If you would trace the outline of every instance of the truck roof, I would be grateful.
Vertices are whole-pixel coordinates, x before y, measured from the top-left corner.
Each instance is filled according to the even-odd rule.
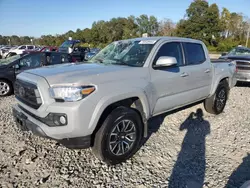
[[[184,42],[191,42],[202,43],[202,41],[194,39],[189,38],[175,37],[164,36],[161,36],[157,37],[149,37],[135,38],[123,40],[125,41],[129,40],[142,41],[147,41],[151,40],[149,41],[153,40],[155,41],[164,40],[180,40]]]

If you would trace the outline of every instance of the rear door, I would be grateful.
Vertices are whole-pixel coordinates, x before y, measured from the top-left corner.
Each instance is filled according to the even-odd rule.
[[[186,72],[188,72],[189,76],[188,77],[188,81],[190,92],[189,92],[191,100],[195,100],[204,98],[208,96],[210,92],[212,81],[212,65],[209,59],[209,58],[206,57],[203,45],[199,43],[182,42],[183,47],[185,56],[185,60]]]

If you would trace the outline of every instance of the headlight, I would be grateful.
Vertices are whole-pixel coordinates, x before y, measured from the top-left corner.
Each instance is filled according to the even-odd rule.
[[[64,101],[71,102],[78,101],[84,98],[90,94],[95,91],[95,87],[93,86],[74,87],[68,86],[59,86],[57,87],[52,87],[50,90],[51,97],[59,101]]]

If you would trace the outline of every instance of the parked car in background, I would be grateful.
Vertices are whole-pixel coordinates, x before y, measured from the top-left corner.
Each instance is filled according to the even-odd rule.
[[[31,50],[27,50],[23,51],[23,53],[38,52],[53,52],[54,50],[54,52],[58,51],[58,48],[57,47],[47,46],[42,46],[44,47],[40,46],[38,47],[34,48],[36,49]]]
[[[87,63],[75,64],[57,67],[36,69],[27,71],[18,75],[15,89],[15,93],[18,104],[13,107],[13,115],[19,128],[25,131],[30,131],[37,135],[55,140],[70,148],[85,148],[92,147],[93,151],[98,158],[109,164],[115,164],[120,163],[131,157],[139,148],[143,137],[147,137],[148,131],[147,120],[156,115],[204,100],[205,109],[211,114],[221,114],[227,102],[229,91],[236,83],[234,76],[236,68],[234,62],[222,61],[211,62],[207,48],[201,41],[181,38],[161,37],[147,37],[114,42],[102,50]]]
[[[3,46],[5,47],[1,47],[0,50],[0,59],[3,58],[5,58],[6,54],[8,53],[11,48],[10,46]]]
[[[17,54],[21,54],[25,51],[27,50],[28,51],[33,50],[37,47],[34,45],[22,45],[20,46],[19,46],[15,48],[10,49],[9,52]]]
[[[5,57],[5,59],[9,58],[13,56],[16,56],[17,54],[12,52],[9,52]],[[21,53],[23,54],[19,54],[21,56],[25,55],[27,53]]]
[[[13,89],[14,83],[18,74],[26,70],[37,68],[44,66],[60,64],[65,63],[70,63],[72,62],[72,58],[69,54],[65,53],[51,52],[32,52],[34,53],[16,55],[8,58],[6,59],[1,59],[0,62],[0,97],[9,95],[13,93]]]
[[[71,54],[76,60],[77,61],[83,61],[85,58],[86,52],[87,54],[90,50],[90,48],[88,47],[83,47],[78,45],[82,42],[79,40],[67,40],[59,47],[58,51],[61,52],[63,52]]]
[[[85,56],[85,59],[88,60],[90,59],[97,54],[97,53],[101,50],[97,48],[94,48],[90,49],[90,52],[87,52]]]
[[[80,62],[85,60],[85,56],[87,55],[84,55],[90,51],[89,47],[84,47],[78,46],[80,47],[74,47],[73,49],[73,53],[72,51],[71,56],[75,58],[77,60],[75,61],[80,61]]]
[[[58,48],[56,47],[50,46],[47,46],[43,47],[37,51],[43,52],[47,52],[58,51]]]
[[[233,49],[229,52],[226,52],[222,53],[220,59],[224,59],[229,57],[232,56],[237,56],[246,55],[250,55],[250,48],[245,48],[247,47],[238,46],[240,47],[237,47]]]
[[[250,82],[250,48],[249,50],[249,54],[247,55],[229,55],[222,57],[219,58],[222,59],[226,59],[231,60],[236,62],[237,71],[236,75],[237,81],[244,82]],[[247,54],[248,51],[245,47],[244,50],[244,54]]]
[[[58,50],[59,52],[72,53],[74,49],[75,46],[81,42],[80,40],[66,40],[66,42],[65,40],[61,46],[60,46]]]

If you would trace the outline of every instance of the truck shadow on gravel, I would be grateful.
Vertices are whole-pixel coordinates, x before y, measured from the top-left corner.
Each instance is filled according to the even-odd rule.
[[[250,180],[250,154],[248,154],[243,160],[242,164],[234,171],[233,172],[229,178],[229,179],[226,186],[224,187],[229,188],[238,188],[242,186],[245,182]],[[244,186],[241,188],[250,188],[250,184],[248,181],[248,186]]]

